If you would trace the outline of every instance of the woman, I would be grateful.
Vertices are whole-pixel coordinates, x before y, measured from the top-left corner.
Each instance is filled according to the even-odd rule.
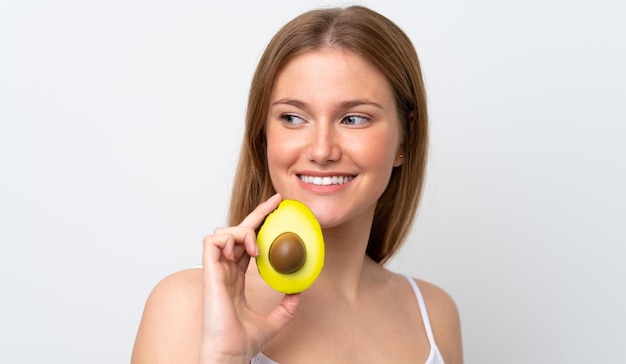
[[[429,283],[389,272],[383,265],[404,241],[415,215],[423,185],[427,148],[427,115],[425,94],[418,58],[410,41],[396,25],[375,11],[355,6],[342,9],[313,10],[296,17],[274,36],[260,61],[251,86],[244,141],[232,195],[229,227],[217,229],[204,239],[203,268],[181,271],[161,280],[148,299],[133,352],[132,363],[353,363],[374,362],[403,363],[462,363],[460,320],[454,302],[443,290]],[[322,227],[326,248],[324,268],[312,286],[300,294],[284,295],[271,289],[260,277],[253,258],[258,254],[255,231],[284,198],[302,201],[311,209]]]

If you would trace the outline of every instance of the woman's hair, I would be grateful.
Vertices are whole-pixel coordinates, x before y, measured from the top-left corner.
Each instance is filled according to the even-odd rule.
[[[294,56],[310,51],[326,48],[338,48],[354,52],[370,62],[388,79],[394,92],[398,115],[402,126],[402,142],[403,164],[392,171],[389,184],[377,204],[366,253],[374,260],[382,264],[392,256],[408,235],[417,210],[424,183],[428,144],[427,109],[425,91],[418,57],[410,40],[400,28],[381,14],[361,6],[351,6],[346,8],[317,9],[302,14],[288,23],[272,38],[260,60],[253,78],[249,95],[243,144],[233,186],[229,218],[230,225],[237,225],[260,203],[275,193],[268,170],[265,128],[270,104],[270,97],[277,74]]]

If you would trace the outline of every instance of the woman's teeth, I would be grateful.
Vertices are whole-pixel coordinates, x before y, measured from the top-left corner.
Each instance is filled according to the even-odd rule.
[[[346,183],[350,181],[355,177],[351,176],[329,176],[323,177],[315,176],[311,176],[299,175],[300,179],[305,183],[310,184],[322,186],[335,185],[340,185]]]

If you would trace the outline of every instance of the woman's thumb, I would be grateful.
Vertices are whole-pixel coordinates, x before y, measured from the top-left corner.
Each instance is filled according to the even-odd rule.
[[[278,306],[266,317],[269,323],[275,331],[276,334],[281,330],[295,317],[297,309],[300,299],[300,294],[298,293],[296,294],[289,294],[284,296]]]

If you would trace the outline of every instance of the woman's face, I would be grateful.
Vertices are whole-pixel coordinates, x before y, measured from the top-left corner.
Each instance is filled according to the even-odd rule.
[[[271,95],[269,113],[266,126],[268,163],[270,177],[275,188],[284,198],[295,199],[308,205],[325,228],[336,226],[349,221],[366,223],[371,221],[377,201],[387,187],[393,167],[401,164],[401,135],[395,100],[390,83],[379,71],[355,53],[339,49],[323,49],[302,54],[290,60],[277,76]]]

